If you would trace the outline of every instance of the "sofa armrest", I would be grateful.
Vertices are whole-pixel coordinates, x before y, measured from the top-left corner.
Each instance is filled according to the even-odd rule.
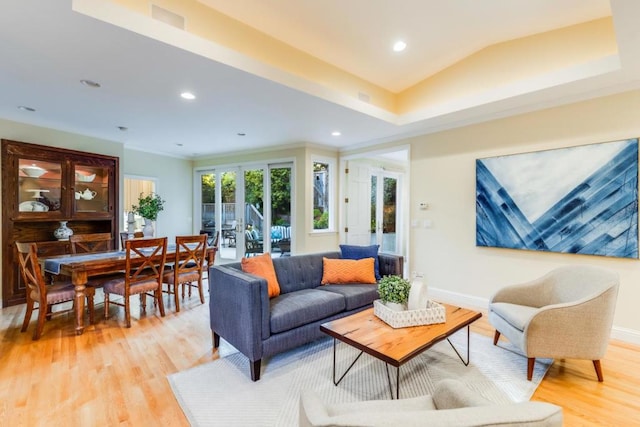
[[[209,270],[210,298],[210,324],[212,331],[222,337],[252,361],[260,360],[262,356],[262,341],[270,336],[269,321],[269,301],[266,280],[230,267],[222,266],[212,266]]]
[[[390,254],[384,253],[379,253],[378,256],[379,270],[380,276],[393,275],[397,275],[402,276],[404,268],[404,261],[403,256],[399,255]]]

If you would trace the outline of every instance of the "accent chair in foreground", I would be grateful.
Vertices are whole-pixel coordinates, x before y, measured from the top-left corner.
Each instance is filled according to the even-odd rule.
[[[499,290],[489,301],[489,321],[495,328],[494,345],[496,345],[501,334],[507,337],[511,343],[524,352],[528,359],[527,378],[531,381],[536,358],[559,358],[592,360],[599,381],[603,381],[603,377],[600,360],[604,357],[610,337],[617,297],[619,282],[617,273],[590,266],[569,266],[556,269],[542,277],[527,283],[509,286]]]
[[[476,426],[501,426],[558,427],[562,426],[563,420],[562,407],[543,402],[525,402],[506,404],[495,404],[474,393],[463,383],[457,380],[447,379],[439,382],[436,386],[433,394],[414,398],[390,400],[377,400],[358,402],[331,404],[324,403],[315,392],[308,390],[302,392],[300,402],[300,427],[355,426],[384,427],[439,426],[465,427]]]

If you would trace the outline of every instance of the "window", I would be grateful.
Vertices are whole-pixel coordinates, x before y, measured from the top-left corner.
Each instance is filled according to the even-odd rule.
[[[142,229],[143,221],[142,217],[131,212],[131,207],[138,204],[138,199],[141,193],[145,195],[150,194],[155,192],[156,182],[154,178],[149,178],[129,176],[125,176],[124,183],[124,199],[123,214],[125,227],[124,228],[127,232],[139,231]]]
[[[313,161],[313,230],[329,230],[333,229],[332,224],[333,219],[332,210],[333,201],[332,200],[332,190],[335,181],[332,161]]]

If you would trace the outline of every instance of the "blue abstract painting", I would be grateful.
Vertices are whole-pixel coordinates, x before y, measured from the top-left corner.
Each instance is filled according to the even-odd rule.
[[[476,246],[482,246],[632,258],[638,258],[638,138],[560,149],[481,159],[476,160]]]

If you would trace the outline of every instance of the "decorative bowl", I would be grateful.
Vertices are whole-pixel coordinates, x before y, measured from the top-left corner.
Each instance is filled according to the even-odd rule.
[[[30,165],[32,166],[24,166],[20,167],[20,170],[26,174],[27,176],[37,178],[41,176],[47,172],[47,170],[37,166],[34,164]]]
[[[76,181],[83,182],[93,182],[96,176],[96,174],[86,175],[76,172]]]

